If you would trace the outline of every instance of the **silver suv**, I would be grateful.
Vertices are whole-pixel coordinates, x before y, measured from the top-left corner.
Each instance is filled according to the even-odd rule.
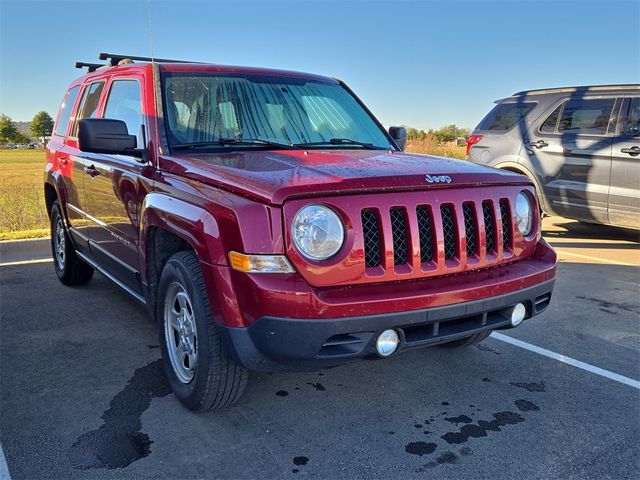
[[[535,185],[543,213],[590,222],[640,228],[640,85],[613,85],[607,86],[573,87],[523,91],[496,102],[496,107],[481,121],[467,141],[468,161],[517,172],[528,176]]]

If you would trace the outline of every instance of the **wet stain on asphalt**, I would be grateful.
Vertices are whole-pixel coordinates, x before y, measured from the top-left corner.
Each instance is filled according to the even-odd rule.
[[[514,402],[518,409],[522,412],[535,411],[539,411],[540,409],[538,406],[531,402],[527,400],[521,399],[519,399]]]
[[[293,461],[294,465],[298,466],[302,466],[307,465],[308,461],[309,463],[309,458],[305,456],[297,456],[293,458]]]
[[[495,349],[483,344],[479,344],[475,346],[478,350],[485,351],[493,353],[497,355],[501,355],[501,353]]]
[[[440,464],[444,464],[446,463],[450,464],[457,463],[459,457],[456,454],[452,452],[448,451],[436,458],[436,463]]]
[[[454,417],[448,417],[443,419],[448,422],[457,424],[462,423],[469,424],[467,423],[472,423],[473,420],[468,416],[466,415],[461,415]]]
[[[443,404],[441,405],[445,406],[449,406],[449,402],[445,402],[447,401],[441,403]]]
[[[421,424],[414,424],[414,427],[417,429],[422,429],[423,427],[423,425]]]
[[[543,381],[540,381],[540,383],[518,383],[510,382],[510,384],[516,387],[525,389],[530,392],[544,392],[546,391],[546,387]]]
[[[459,444],[464,443],[471,438],[487,437],[489,431],[500,432],[502,427],[509,425],[513,425],[526,421],[522,416],[514,412],[505,411],[499,412],[493,414],[494,419],[489,421],[480,420],[475,424],[469,424],[465,425],[457,432],[448,432],[440,437],[449,444]]]
[[[286,391],[284,390],[280,390],[275,393],[277,396],[284,397],[289,395],[290,394]]]
[[[312,386],[318,391],[326,391],[326,389],[321,383],[317,382],[308,382],[307,384]]]
[[[153,398],[166,396],[171,392],[164,373],[161,359],[137,369],[125,387],[111,400],[109,409],[101,416],[103,423],[98,429],[82,434],[70,448],[68,454],[74,466],[80,469],[113,469],[126,467],[137,460],[147,456],[150,452],[151,439],[142,431],[141,416],[149,406]]]
[[[437,444],[433,443],[421,442],[409,442],[405,447],[405,451],[411,454],[421,456],[430,454],[434,452],[437,448]]]
[[[485,378],[482,378],[482,382],[488,382],[492,381],[487,377],[483,377]]]
[[[612,302],[592,297],[582,296],[578,296],[575,298],[586,300],[595,303],[599,306],[601,310],[608,313],[613,313],[610,309],[618,309],[627,312],[634,313],[638,313],[637,309],[631,306],[625,304]]]

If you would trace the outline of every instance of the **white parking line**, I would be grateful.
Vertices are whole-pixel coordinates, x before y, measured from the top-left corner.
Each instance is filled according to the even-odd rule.
[[[2,447],[1,443],[0,445],[0,480],[11,480],[11,478]]]
[[[23,265],[31,264],[44,263],[48,263],[53,261],[53,259],[51,258],[46,258],[42,259],[33,259],[31,260],[17,261],[0,263],[0,267],[5,267]]]
[[[562,254],[562,255],[571,256],[584,259],[593,260],[601,263],[608,264],[623,266],[639,266],[636,264],[626,262],[622,262],[610,260],[588,255],[575,253],[559,248],[553,247],[559,255]]]
[[[632,387],[640,390],[640,381],[635,380],[609,371],[551,351],[513,338],[503,334],[493,332],[490,337],[530,351],[559,361],[615,381]]]

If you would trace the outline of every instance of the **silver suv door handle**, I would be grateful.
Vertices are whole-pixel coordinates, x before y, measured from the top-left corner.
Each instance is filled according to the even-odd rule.
[[[531,143],[528,144],[532,147],[534,147],[540,149],[540,148],[547,147],[549,144],[543,140],[538,140],[538,141]]]
[[[640,155],[640,147],[638,146],[634,146],[630,148],[624,148],[620,150],[622,153],[626,153],[632,156],[635,156]]]

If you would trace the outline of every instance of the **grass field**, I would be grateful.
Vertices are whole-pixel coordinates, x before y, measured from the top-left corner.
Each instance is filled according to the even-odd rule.
[[[466,146],[458,147],[450,147],[442,146],[432,143],[427,140],[414,140],[408,142],[406,148],[406,152],[428,154],[460,159],[466,159]]]
[[[44,202],[43,187],[44,150],[32,150],[0,149],[0,240],[5,240],[40,237],[49,235],[48,220]]]
[[[43,184],[44,150],[30,150],[0,149],[0,240],[11,240],[49,236],[48,220],[43,195]],[[406,151],[417,153],[425,153],[456,158],[465,158],[465,147],[442,147],[425,142],[415,141],[408,143]]]

